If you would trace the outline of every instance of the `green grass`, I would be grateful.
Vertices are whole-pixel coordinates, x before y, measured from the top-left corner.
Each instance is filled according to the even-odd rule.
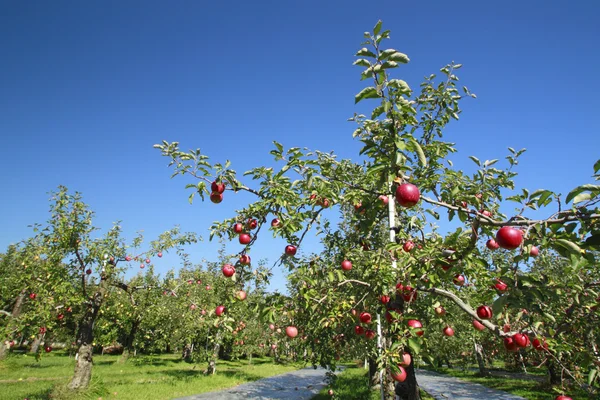
[[[502,376],[478,377],[475,371],[464,371],[455,369],[441,368],[432,369],[424,366],[425,369],[430,369],[434,371],[457,377],[466,381],[477,383],[487,387],[505,391],[525,398],[529,400],[553,400],[559,393],[555,392],[549,384],[533,379],[516,379],[507,373],[507,376]],[[568,391],[568,395],[573,398],[580,399],[595,398],[587,396],[587,393],[581,390],[574,389]],[[540,376],[539,372],[532,375]]]
[[[373,390],[369,389],[369,382],[367,370],[354,364],[344,364],[346,369],[342,372],[337,374],[337,378],[332,385],[321,390],[319,394],[310,400],[331,400],[331,397],[327,393],[329,389],[333,389],[338,399],[349,400],[380,400],[380,394],[379,390]],[[434,400],[434,398],[421,390],[421,394],[422,400]]]
[[[191,364],[184,362],[176,355],[167,355],[132,358],[125,364],[118,364],[119,356],[94,356],[94,364],[93,377],[90,390],[78,395],[66,394],[64,388],[72,375],[74,367],[74,359],[60,354],[54,354],[43,357],[39,363],[31,356],[13,356],[0,363],[0,400],[23,400],[24,398],[42,400],[51,398],[80,399],[135,399],[169,399],[231,387],[246,382],[295,370],[304,366],[300,364],[279,365],[266,358],[253,358],[251,366],[246,360],[238,361],[218,361],[217,372],[214,376],[203,376],[202,371],[206,368],[206,364]]]

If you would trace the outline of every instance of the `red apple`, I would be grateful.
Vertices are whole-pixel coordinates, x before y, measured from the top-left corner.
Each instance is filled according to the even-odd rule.
[[[285,248],[285,254],[288,256],[295,256],[295,255],[297,251],[297,247],[293,245],[287,245]]]
[[[222,193],[225,191],[225,184],[220,182],[213,181],[211,184],[211,191],[214,192],[221,194]]]
[[[277,345],[276,344],[272,344],[271,347],[272,351],[273,350],[277,349]]]
[[[269,324],[269,329],[273,331],[274,329],[275,331],[275,327],[274,324]]]
[[[505,337],[504,340],[504,346],[508,352],[516,352],[518,349],[517,345],[512,337]]]
[[[403,353],[402,356],[402,358],[399,364],[399,365],[403,367],[407,367],[411,364],[412,360],[412,356],[408,353]]]
[[[412,287],[408,285],[404,287],[402,296],[405,302],[411,302],[416,301],[417,297],[417,290],[412,288]]]
[[[198,307],[194,304],[191,304],[190,307],[191,310],[194,310]]]
[[[355,333],[358,335],[363,335],[364,333],[365,332],[363,327],[359,325],[356,325],[354,328]]]
[[[418,320],[414,320],[412,319],[407,321],[407,323],[410,328],[420,328],[422,327],[422,323]],[[422,336],[424,333],[424,331],[420,330],[421,331],[416,331],[416,335],[418,336]]]
[[[413,242],[411,241],[406,241],[403,246],[403,250],[406,252],[410,252],[414,247],[415,246]]]
[[[450,326],[446,326],[443,330],[443,334],[446,336],[451,337],[454,335],[454,331]]]
[[[217,204],[223,201],[223,193],[213,192],[210,195],[210,199],[213,203]]]
[[[458,286],[463,286],[465,283],[465,279],[463,275],[455,275],[455,276],[453,280],[454,284]]]
[[[240,223],[236,223],[233,225],[233,229],[234,233],[239,234],[243,232],[243,225]]]
[[[329,389],[327,393],[328,393],[329,396],[333,396],[334,395],[334,391],[331,389]]]
[[[396,289],[398,293],[402,293],[404,289],[404,287],[402,283],[398,283],[397,282]]]
[[[146,259],[145,262],[146,264],[150,264],[151,262],[151,260],[150,259]]]
[[[380,298],[380,300],[382,304],[386,304],[390,302],[390,297],[386,295],[381,295]]]
[[[365,337],[370,340],[374,339],[376,335],[375,331],[371,330],[372,329],[367,329],[365,332]]]
[[[395,197],[399,204],[404,207],[412,207],[418,203],[420,199],[420,192],[417,186],[413,184],[409,183],[405,183],[397,186]]]
[[[486,305],[482,305],[477,308],[477,314],[479,318],[483,320],[487,320],[492,318],[493,314],[491,307]]]
[[[508,226],[504,226],[497,231],[496,237],[496,241],[500,247],[510,250],[514,250],[520,246],[523,240],[523,234],[521,230],[513,228]]]
[[[280,226],[280,220],[278,218],[274,218],[271,222],[271,225],[272,227],[276,227]]]
[[[205,289],[207,290],[211,290],[211,286],[210,285],[206,285]]]
[[[352,263],[348,260],[344,260],[341,264],[341,268],[345,271],[350,271],[352,268]]]
[[[495,250],[499,248],[500,247],[498,243],[493,239],[489,239],[486,243],[486,247],[491,250]]]
[[[218,305],[215,310],[215,314],[218,316],[221,316],[226,310],[226,308],[222,305]]]
[[[378,198],[382,205],[388,205],[389,199],[387,195],[380,195]]]
[[[145,264],[140,264],[140,268],[143,269],[145,268]]]
[[[483,331],[485,328],[485,327],[482,323],[475,319],[473,321],[473,325],[475,329],[479,331]]]
[[[132,257],[128,255],[128,256],[125,257],[126,262],[127,261],[131,261],[132,259]]]
[[[222,268],[222,272],[225,277],[232,277],[235,273],[235,268],[231,265],[229,264],[225,264]]]
[[[87,275],[91,275],[92,274],[92,270],[88,268],[86,271],[85,271]]]
[[[359,317],[359,318],[361,322],[366,324],[371,323],[372,318],[370,313],[366,312],[362,312]]]
[[[46,327],[40,327],[39,329],[39,333],[42,334],[46,333],[47,330]]]
[[[497,279],[495,284],[494,287],[500,292],[504,292],[508,289],[508,285],[501,280],[499,279]]]
[[[539,250],[536,246],[532,246],[530,250],[530,256],[535,257],[537,257],[539,254]]]
[[[446,310],[441,306],[437,307],[435,307],[434,311],[438,316],[442,316],[446,314]]]
[[[57,317],[58,320],[63,320],[64,318],[64,314],[58,314]]]
[[[249,230],[252,230],[257,228],[258,222],[256,219],[251,218],[247,221],[246,225]]]
[[[487,217],[491,217],[492,215],[493,214],[489,211],[484,209],[481,209],[479,212],[483,215]]]
[[[529,337],[525,334],[519,333],[515,333],[512,337],[514,341],[517,346],[522,348],[527,347],[530,343]]]
[[[52,347],[50,346],[45,346],[44,348],[45,352],[49,353],[50,352],[52,351]]]
[[[162,252],[160,252],[156,255],[160,258],[163,256]]]
[[[399,382],[403,382],[405,381],[407,377],[407,373],[404,367],[397,365],[398,371],[392,371],[391,375],[392,379]]]
[[[511,327],[510,324],[505,324],[503,327],[503,332],[506,333],[510,332]]]
[[[555,400],[572,400],[572,398],[564,395],[560,395],[556,397]]]
[[[239,236],[239,243],[243,245],[246,245],[250,243],[252,238],[251,237],[249,234],[245,233],[241,233]]]
[[[467,202],[465,201],[461,201],[460,205],[461,207],[466,209],[468,206]]]
[[[533,348],[539,351],[543,351],[544,349],[548,349],[548,345],[545,341],[545,339],[540,340],[539,338],[535,338],[532,342],[532,346],[535,347]]]
[[[298,329],[294,326],[290,326],[286,327],[286,335],[291,338],[295,338],[298,334]]]
[[[239,260],[240,264],[244,265],[248,265],[251,263],[251,259],[249,255],[245,254],[241,255]]]

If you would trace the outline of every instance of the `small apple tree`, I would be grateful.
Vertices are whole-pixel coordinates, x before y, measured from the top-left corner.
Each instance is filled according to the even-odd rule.
[[[508,349],[528,344],[524,334],[532,337],[547,334],[540,320],[524,320],[517,331],[504,331],[496,322],[512,309],[509,296],[499,295],[490,286],[493,278],[484,243],[491,249],[502,248],[511,261],[510,267],[497,271],[498,278],[508,275],[515,290],[526,290],[527,280],[521,281],[519,272],[536,253],[532,247],[539,246],[571,260],[575,270],[585,263],[595,264],[600,239],[599,217],[600,186],[592,184],[578,186],[565,197],[548,190],[529,191],[524,189],[509,196],[514,187],[515,167],[524,150],[509,149],[504,168],[498,159],[483,161],[471,156],[477,170],[471,175],[454,168],[450,157],[456,150],[453,143],[444,140],[444,127],[461,116],[460,102],[475,95],[465,87],[459,90],[457,72],[463,65],[452,63],[441,69],[442,81],[434,74],[428,76],[415,93],[404,80],[390,78],[390,71],[410,62],[406,55],[394,49],[383,49],[381,43],[391,35],[378,22],[372,32],[368,32],[354,64],[362,68],[361,78],[373,83],[356,95],[355,103],[370,99],[378,102],[369,114],[356,114],[351,119],[357,126],[353,136],[362,143],[361,155],[366,161],[339,160],[333,153],[302,150],[297,146],[286,150],[277,141],[271,153],[281,168],[257,167],[243,174],[254,183],[244,183],[228,163],[213,163],[199,150],[181,151],[177,142],[165,142],[155,145],[175,169],[174,175],[188,175],[195,179],[190,198],[208,196],[213,203],[225,202],[230,192],[246,192],[255,196],[256,200],[236,212],[236,216],[212,225],[211,236],[240,240],[242,256],[266,230],[288,242],[279,261],[293,271],[303,265],[297,253],[306,234],[314,227],[319,234],[331,229],[341,244],[332,248],[343,252],[329,255],[326,265],[317,263],[304,273],[307,290],[301,293],[304,310],[318,312],[323,337],[330,337],[342,324],[351,328],[340,312],[360,308],[369,312],[370,318],[361,319],[366,326],[378,321],[369,336],[376,340],[376,366],[385,398],[415,399],[419,397],[411,357],[404,358],[405,353],[417,353],[426,341],[427,326],[423,327],[418,315],[424,312],[434,313],[436,302],[453,302],[466,320],[475,321],[507,344]],[[494,304],[470,304],[461,299],[461,291],[454,281],[456,275],[464,276],[479,291],[490,291],[485,297]],[[357,213],[355,225],[336,229],[322,216],[328,208],[343,210],[354,207]],[[331,364],[330,345],[312,348],[326,364]],[[379,299],[383,295],[391,297],[385,308],[395,314],[386,325],[380,315],[385,315]],[[456,229],[445,234],[435,223],[442,218],[452,221]],[[517,202],[518,208],[512,216],[505,215],[501,206],[505,201]],[[539,219],[540,209],[551,209],[550,216]],[[327,302],[327,309],[319,306],[336,295],[336,301]],[[600,161],[593,168],[597,180]],[[428,308],[417,305],[425,298]],[[588,286],[596,278],[586,276]],[[248,220],[256,220],[253,227],[248,226]],[[312,343],[325,343],[317,337]],[[318,278],[310,280],[310,274],[317,274]]]

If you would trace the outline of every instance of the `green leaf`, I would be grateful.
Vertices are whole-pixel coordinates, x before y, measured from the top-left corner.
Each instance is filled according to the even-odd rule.
[[[414,149],[417,154],[422,167],[427,167],[427,159],[423,150],[419,143],[413,138],[411,136],[411,142],[414,148]]]
[[[477,157],[473,156],[469,156],[469,158],[479,166],[481,166],[481,162],[480,161]]]
[[[600,170],[600,159],[596,161],[596,164],[595,162],[593,169],[594,167],[594,173],[597,174]]]
[[[398,67],[398,66],[397,62],[389,60],[387,61],[385,61],[381,66],[381,68],[386,69],[394,68]]]
[[[564,239],[556,239],[555,242],[556,243],[568,250],[574,254],[580,255],[581,253],[581,248],[576,244],[568,240]]]
[[[591,387],[598,374],[598,369],[591,369],[588,376],[588,385]]]
[[[356,54],[356,56],[364,56],[369,57],[376,58],[376,55],[370,51],[366,48],[361,48]]]
[[[379,98],[380,96],[376,88],[374,87],[368,87],[366,88],[365,88],[355,96],[355,105],[359,102],[364,99],[373,98]]]
[[[381,164],[376,164],[368,168],[367,173],[367,175],[371,175],[384,170],[389,166],[385,163]]]
[[[492,306],[493,314],[497,315],[501,313],[509,297],[505,296],[499,296],[494,302]]]
[[[381,62],[382,61],[389,57],[393,54],[397,52],[395,49],[387,49],[383,51],[382,51],[379,56],[378,58]]]
[[[391,55],[390,55],[388,60],[391,61],[399,62],[400,63],[407,64],[410,60],[408,56],[406,54],[398,52],[396,52]]]
[[[401,93],[406,94],[410,94],[411,92],[410,86],[403,80],[397,79],[393,79],[388,82],[388,87],[390,87],[398,89]]]
[[[381,30],[382,26],[382,22],[380,19],[376,24],[374,28],[373,27],[373,32],[375,36],[379,34]]]
[[[577,187],[570,192],[567,196],[565,202],[568,203],[578,195],[583,192],[590,191],[595,194],[594,195],[594,196],[600,193],[600,185],[586,184]]]
[[[368,60],[364,59],[357,59],[353,64],[353,65],[357,65],[365,67],[370,67],[371,65],[371,64]]]
[[[589,200],[592,198],[592,194],[588,192],[583,192],[585,193],[581,193],[574,197],[573,202],[573,204],[575,204]]]
[[[420,343],[417,339],[413,338],[409,338],[408,341],[408,345],[412,353],[416,355],[419,354],[421,348],[421,344]]]

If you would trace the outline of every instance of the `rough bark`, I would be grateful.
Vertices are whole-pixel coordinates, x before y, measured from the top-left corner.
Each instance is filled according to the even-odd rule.
[[[30,353],[37,353],[42,342],[44,338],[45,334],[38,334],[33,341],[29,350]]]
[[[473,339],[474,345],[474,350],[479,369],[479,375],[482,376],[489,376],[489,372],[486,367],[485,365],[485,361],[483,351],[483,346],[482,346],[474,340]]]
[[[93,356],[93,329],[98,313],[103,301],[106,288],[107,282],[103,279],[87,305],[87,309],[80,322],[77,337],[77,345],[79,346],[75,368],[73,377],[68,387],[73,390],[78,390],[87,388],[91,379],[92,374]]]
[[[412,353],[411,356],[411,362],[409,366],[405,368],[407,375],[407,379],[403,382],[397,382],[395,386],[395,394],[399,397],[396,397],[400,400],[421,400],[420,394],[419,387],[417,383],[414,366],[414,362],[412,360]]]
[[[17,297],[13,306],[12,312],[8,318],[7,331],[8,332],[15,330],[15,323],[16,319],[20,316],[26,295],[26,289],[22,289]],[[5,341],[8,341],[12,338],[2,338],[0,341],[0,360],[4,359],[7,356],[9,348],[5,343]]]
[[[548,361],[548,368],[549,380],[551,385],[561,385],[562,383],[562,379],[560,371],[560,368],[554,360],[550,359]]]
[[[191,361],[192,351],[192,347],[190,344],[186,344],[183,349],[182,355],[182,359],[186,361]]]
[[[220,342],[221,336],[219,331],[216,336],[214,346],[213,344],[213,349],[208,365],[206,372],[205,370],[205,375],[211,375],[215,374],[216,370],[216,361],[217,361],[221,345],[220,346]]]

